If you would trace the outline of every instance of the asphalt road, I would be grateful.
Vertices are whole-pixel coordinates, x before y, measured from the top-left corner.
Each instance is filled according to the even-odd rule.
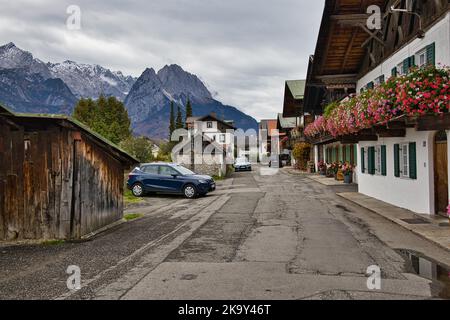
[[[398,253],[398,249],[406,249],[421,253],[443,264],[450,265],[450,253],[375,214],[356,206],[336,196],[336,192],[349,191],[352,187],[326,187],[303,176],[289,174],[283,171],[276,173],[263,168],[262,174],[258,167],[253,173],[236,173],[233,178],[219,184],[218,190],[207,197],[190,201],[179,197],[160,196],[145,198],[143,202],[127,209],[127,213],[144,214],[143,218],[123,224],[84,243],[66,243],[55,245],[0,246],[0,299],[395,299],[427,299],[439,296],[440,285],[414,274],[410,262]],[[80,266],[83,288],[78,291],[68,291],[66,284],[67,279],[66,268],[71,265]],[[381,268],[381,290],[370,290],[367,285],[367,269],[370,265]]]

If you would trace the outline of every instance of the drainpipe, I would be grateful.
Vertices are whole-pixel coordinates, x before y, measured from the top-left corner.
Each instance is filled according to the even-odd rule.
[[[448,130],[446,131],[447,135],[447,162],[448,170],[448,178],[449,178],[450,178],[450,142],[450,130]],[[450,198],[450,187],[448,188],[449,200]],[[450,201],[449,203],[449,209],[450,207]],[[449,213],[449,210],[446,212]],[[450,219],[450,214],[449,217]],[[448,179],[448,181],[450,180]],[[448,185],[450,186],[450,184]]]

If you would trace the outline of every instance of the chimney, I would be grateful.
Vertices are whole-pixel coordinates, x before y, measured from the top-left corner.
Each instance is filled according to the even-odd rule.
[[[217,113],[215,112],[211,112],[210,115],[215,118],[217,119]]]

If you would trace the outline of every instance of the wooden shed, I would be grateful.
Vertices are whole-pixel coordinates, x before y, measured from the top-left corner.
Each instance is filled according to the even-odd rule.
[[[123,214],[124,171],[137,163],[135,159],[104,138],[70,117],[57,115],[16,114],[0,105],[0,240],[45,239],[77,239],[121,219]]]

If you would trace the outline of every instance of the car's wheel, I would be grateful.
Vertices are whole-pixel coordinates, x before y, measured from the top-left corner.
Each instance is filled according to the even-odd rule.
[[[140,183],[135,183],[132,188],[132,192],[135,197],[140,197],[144,196],[144,188],[142,184]]]
[[[186,198],[191,199],[195,198],[198,195],[197,190],[195,186],[191,184],[187,184],[183,189],[183,193]]]

